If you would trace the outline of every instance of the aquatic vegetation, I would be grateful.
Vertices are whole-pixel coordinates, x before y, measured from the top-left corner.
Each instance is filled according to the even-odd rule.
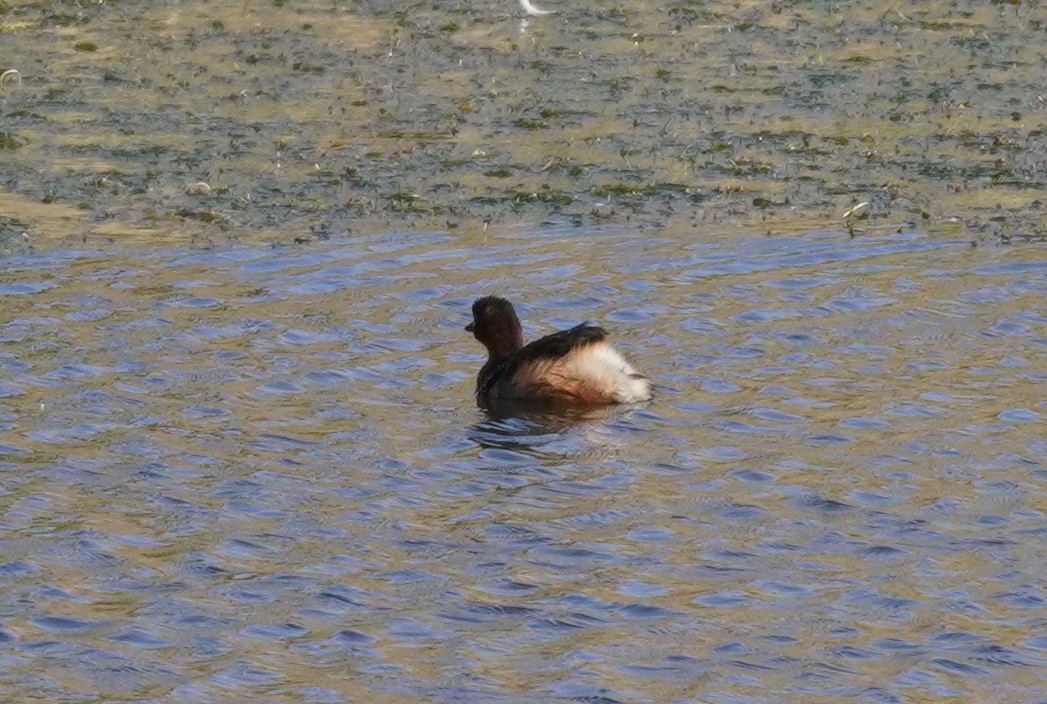
[[[977,234],[993,230],[992,219],[1005,216],[1014,232],[1042,233],[1040,203],[1046,201],[1047,115],[1042,98],[1042,67],[1026,55],[1042,26],[1026,4],[969,7],[946,3],[917,8],[859,4],[844,15],[805,3],[746,5],[677,1],[665,6],[558,7],[521,27],[525,6],[371,4],[349,8],[316,2],[233,5],[182,4],[174,15],[165,3],[22,2],[0,11],[0,29],[19,64],[0,73],[5,181],[18,191],[5,197],[87,209],[95,221],[132,223],[147,208],[159,218],[192,208],[188,184],[209,183],[208,205],[226,218],[192,220],[190,226],[238,223],[247,237],[279,220],[288,238],[317,226],[366,232],[440,228],[466,219],[507,227],[520,221],[611,222],[617,217],[656,228],[701,222],[740,232],[776,228],[786,232],[840,227],[839,214],[860,201],[873,202],[885,184],[905,184],[903,194],[869,211],[868,223],[916,222],[933,231],[959,218]],[[61,229],[76,221],[50,217],[32,222],[32,236],[59,239],[82,234]],[[93,174],[117,172],[140,185],[110,190],[103,200],[89,183]],[[701,203],[663,186],[672,183],[704,197]],[[188,202],[160,203],[163,192]],[[628,207],[605,208],[608,197]],[[382,204],[361,210],[348,202]]]

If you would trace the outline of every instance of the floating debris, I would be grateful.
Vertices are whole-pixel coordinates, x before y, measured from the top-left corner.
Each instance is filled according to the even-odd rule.
[[[554,11],[544,10],[537,7],[528,0],[519,0],[522,9],[530,16],[539,16],[543,15],[554,14]]]
[[[868,217],[868,210],[871,203],[863,201],[855,205],[842,214],[842,219],[846,220],[850,218],[859,216],[864,217]]]
[[[4,86],[7,80],[10,79],[12,83],[16,83],[20,86],[22,82],[21,73],[16,69],[9,69],[0,73],[0,89]]]

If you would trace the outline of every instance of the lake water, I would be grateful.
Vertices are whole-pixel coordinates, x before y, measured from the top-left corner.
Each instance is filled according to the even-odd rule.
[[[394,234],[286,248],[69,250],[0,260],[0,700],[27,702],[772,702],[1043,702],[1047,691],[1047,434],[1047,265],[1040,247],[987,247],[919,233],[761,237],[665,236],[624,228],[519,230],[498,234]],[[515,298],[529,338],[589,319],[603,325],[658,388],[652,403],[576,418],[492,419],[476,409],[470,393],[483,350],[463,329],[473,299],[493,292]]]

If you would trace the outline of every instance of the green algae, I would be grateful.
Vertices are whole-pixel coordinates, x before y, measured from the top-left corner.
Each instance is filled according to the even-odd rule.
[[[845,228],[840,215],[859,202],[876,202],[862,227],[914,223],[927,230],[961,221],[973,236],[1041,239],[1045,228],[1047,123],[1040,65],[1028,58],[1027,47],[1044,41],[1047,25],[1026,5],[938,2],[905,9],[890,3],[691,3],[573,6],[524,23],[514,2],[501,7],[373,4],[361,10],[326,3],[78,3],[10,2],[0,20],[21,30],[4,34],[21,80],[0,87],[0,217],[18,218],[38,245],[137,229],[135,224],[149,220],[151,241],[181,242],[197,237],[288,241],[312,230],[348,233],[557,222],[607,224],[606,199],[625,205],[630,225],[654,228],[787,232]],[[85,210],[87,218],[46,217],[18,206],[26,202]],[[203,211],[185,189],[200,181],[212,189]]]

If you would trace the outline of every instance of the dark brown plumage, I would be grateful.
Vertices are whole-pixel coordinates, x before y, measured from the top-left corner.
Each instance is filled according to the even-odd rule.
[[[572,405],[594,405],[643,401],[650,398],[650,382],[632,367],[606,339],[608,333],[601,327],[585,324],[551,334],[525,345],[521,326],[512,304],[506,299],[489,295],[473,303],[473,322],[465,327],[487,348],[489,357],[477,377],[476,395],[479,405],[488,407],[501,401]]]

